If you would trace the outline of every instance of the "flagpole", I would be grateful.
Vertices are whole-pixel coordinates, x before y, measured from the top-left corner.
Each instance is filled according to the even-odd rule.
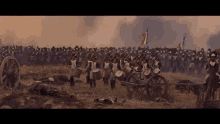
[[[148,33],[149,25],[146,31],[147,31],[147,43],[146,43],[148,47]]]

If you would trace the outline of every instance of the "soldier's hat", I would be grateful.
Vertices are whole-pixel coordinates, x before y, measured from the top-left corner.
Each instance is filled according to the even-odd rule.
[[[217,58],[215,57],[217,57],[217,53],[214,51],[213,50],[210,54],[210,58],[213,57]]]

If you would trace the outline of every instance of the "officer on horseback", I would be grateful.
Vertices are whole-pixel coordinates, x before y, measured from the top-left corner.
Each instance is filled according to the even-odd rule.
[[[210,60],[206,65],[206,70],[208,74],[205,78],[204,83],[205,84],[207,84],[209,76],[210,76],[210,73],[215,73],[220,79],[220,76],[218,72],[219,70],[219,64],[216,60],[217,54],[214,50],[213,52],[211,52],[210,56]]]

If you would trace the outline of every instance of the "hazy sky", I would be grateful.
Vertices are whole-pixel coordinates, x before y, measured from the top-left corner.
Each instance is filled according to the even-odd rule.
[[[77,45],[86,47],[115,46],[113,47],[130,46],[139,46],[141,39],[142,39],[141,34],[145,32],[149,25],[149,31],[148,35],[149,43],[149,47],[164,47],[162,46],[171,47],[176,47],[180,43],[182,43],[183,35],[185,33],[187,33],[187,40],[185,48],[195,49],[196,48],[204,48],[205,50],[210,47],[211,43],[213,48],[218,48],[219,44],[220,32],[220,16],[0,16],[0,33],[2,40],[2,44],[29,45],[33,44],[41,47],[48,46],[48,47],[55,46],[73,46]]]

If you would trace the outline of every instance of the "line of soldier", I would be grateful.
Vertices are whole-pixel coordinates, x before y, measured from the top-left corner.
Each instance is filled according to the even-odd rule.
[[[152,58],[157,54],[163,66],[162,65],[161,71],[164,72],[179,72],[183,73],[187,71],[188,69],[188,73],[191,74],[195,73],[196,69],[198,74],[201,74],[203,68],[205,63],[208,61],[208,58],[204,51],[201,51],[197,52],[193,50],[178,50],[174,51],[167,49],[156,49],[158,48],[152,49],[144,49],[138,48],[137,50],[134,48],[128,47],[130,48],[124,48],[126,47],[116,49],[114,48],[99,48],[101,49],[96,48],[92,49],[93,48],[84,48],[76,46],[73,50],[71,47],[65,48],[67,47],[63,47],[57,48],[53,47],[50,49],[43,47],[45,48],[38,48],[40,47],[35,48],[31,47],[15,46],[9,47],[11,46],[3,46],[1,52],[2,50],[2,59],[7,56],[13,54],[17,59],[21,65],[24,64],[58,64],[62,64],[64,65],[68,63],[72,54],[77,55],[79,61],[83,63],[84,67],[85,67],[88,55],[92,53],[96,55],[99,63],[103,63],[104,59],[104,57],[108,54],[113,55],[117,53],[120,55],[125,54],[129,55],[132,60],[136,55],[141,56],[141,55],[147,58],[151,64],[151,62]],[[207,53],[211,52],[210,48]]]
[[[144,72],[144,71],[151,68],[149,63],[147,57],[143,56],[143,54],[139,56],[136,56],[132,57],[128,54],[121,54],[114,51],[112,55],[111,50],[109,53],[105,54],[104,58],[104,62],[100,64],[100,62],[98,62],[97,56],[93,53],[95,52],[91,52],[87,55],[86,68],[86,82],[92,87],[96,87],[96,77],[93,73],[92,70],[94,70],[96,68],[101,69],[102,67],[103,71],[102,74],[104,85],[108,85],[109,80],[110,82],[112,90],[113,89],[115,88],[116,80],[116,75],[115,75],[118,70],[123,70],[126,68],[130,68],[129,73],[131,73],[134,71],[139,72],[137,71],[143,70],[142,72],[142,76]],[[74,55],[72,61],[72,69],[74,72],[74,68],[75,68],[79,65],[80,67],[80,62],[77,58],[79,57],[76,55]],[[157,55],[153,60],[152,58],[152,68],[159,65],[159,69],[161,66],[161,64]],[[74,80],[73,73],[72,71],[70,76],[71,78],[72,84],[74,84]],[[146,79],[150,77],[149,76],[143,76],[141,77]],[[128,77],[128,75],[126,75],[124,81],[125,79],[125,82]],[[159,64],[158,65],[154,63],[156,62]]]

